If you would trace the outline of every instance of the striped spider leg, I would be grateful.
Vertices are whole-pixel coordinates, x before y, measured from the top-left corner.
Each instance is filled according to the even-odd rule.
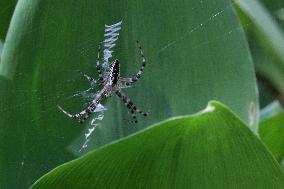
[[[89,117],[91,113],[95,112],[96,108],[100,103],[102,99],[110,97],[114,94],[121,98],[128,110],[132,114],[132,119],[131,123],[137,123],[136,112],[144,116],[148,116],[150,113],[144,112],[137,108],[131,100],[123,93],[122,88],[126,86],[129,86],[139,80],[143,72],[146,65],[146,60],[143,53],[142,49],[138,41],[137,42],[142,60],[142,65],[137,73],[133,77],[129,78],[124,78],[120,77],[120,64],[117,59],[113,61],[110,65],[109,72],[105,79],[101,71],[100,60],[100,48],[99,46],[96,69],[99,75],[99,80],[96,80],[84,73],[82,73],[85,78],[92,84],[94,83],[98,83],[104,87],[97,93],[95,98],[89,106],[85,109],[79,113],[75,114],[71,114],[66,111],[58,105],[58,108],[65,114],[69,117],[76,119],[81,123],[82,123]]]
[[[146,60],[141,46],[139,42],[140,41],[136,41],[137,43],[137,47],[138,45],[140,55],[142,59],[142,64],[138,72],[130,78],[121,78],[122,83],[126,85],[127,86],[128,86],[138,81],[143,73],[144,71],[144,69],[146,65]]]
[[[148,112],[144,112],[137,108],[133,103],[122,91],[123,90],[117,90],[116,93],[116,95],[122,99],[124,103],[124,104],[128,109],[132,116],[132,120],[131,123],[137,123],[136,113],[139,113],[144,116],[148,116],[149,114]],[[142,59],[142,64],[138,72],[130,78],[120,78],[121,85],[124,86],[129,86],[136,82],[140,79],[142,74],[143,74],[145,66],[146,66],[146,60],[141,46],[138,40],[137,42],[136,40],[140,55]]]
[[[100,57],[101,45],[99,45],[98,48],[97,58],[96,69],[99,76],[99,81],[96,80],[90,76],[89,76],[85,73],[81,71],[79,72],[92,84],[90,85],[94,84],[97,84],[102,85],[104,81],[104,80],[101,69],[100,62]]]
[[[108,89],[106,85],[96,96],[95,98],[89,106],[84,110],[79,113],[75,114],[71,114],[64,110],[61,106],[57,105],[60,110],[69,117],[72,118],[77,119],[79,123],[83,123],[89,116],[91,113],[95,112],[96,108],[104,96]],[[80,72],[90,83],[91,85],[98,84],[102,85],[104,82],[104,81],[101,70],[100,61],[100,56],[101,46],[100,44],[98,48],[97,59],[97,63],[96,67],[99,77],[99,81],[96,80],[90,76],[85,73],[81,71]]]
[[[91,113],[95,112],[96,108],[97,107],[104,96],[104,94],[107,89],[105,88],[103,88],[96,96],[95,98],[89,106],[84,110],[79,113],[73,114],[71,114],[66,111],[60,106],[58,104],[58,108],[65,114],[69,117],[72,118],[77,119],[79,123],[83,123],[90,115]]]
[[[115,92],[117,96],[121,98],[123,100],[124,104],[128,109],[128,110],[131,114],[132,118],[133,119],[129,122],[133,123],[137,123],[136,113],[139,113],[144,116],[148,116],[149,114],[148,112],[144,112],[137,108],[130,99],[131,98],[129,98],[120,90],[118,90]]]

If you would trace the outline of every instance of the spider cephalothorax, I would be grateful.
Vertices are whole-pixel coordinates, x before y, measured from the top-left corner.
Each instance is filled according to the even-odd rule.
[[[100,55],[100,47],[99,47],[96,67],[100,78],[96,80],[86,74],[82,72],[83,76],[89,80],[92,84],[96,83],[102,86],[102,89],[98,92],[90,105],[84,110],[79,113],[75,114],[71,114],[62,109],[60,106],[58,106],[61,111],[69,117],[78,119],[79,122],[82,123],[88,118],[90,114],[94,112],[100,103],[103,98],[109,97],[115,94],[122,99],[125,105],[128,109],[132,116],[132,122],[137,124],[136,112],[146,116],[149,114],[138,109],[128,97],[122,92],[122,87],[129,86],[135,82],[138,81],[142,74],[146,65],[146,61],[141,47],[138,41],[137,42],[142,60],[142,65],[138,72],[134,76],[130,78],[124,78],[120,77],[120,64],[118,59],[114,60],[110,65],[108,74],[104,77],[101,70],[100,59],[99,53]]]

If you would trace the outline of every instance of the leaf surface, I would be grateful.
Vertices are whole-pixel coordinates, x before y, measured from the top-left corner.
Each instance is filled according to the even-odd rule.
[[[262,140],[266,145],[268,148],[279,162],[284,158],[284,113],[282,113],[267,119],[260,122],[260,125],[259,134]]]
[[[248,31],[248,37],[255,65],[257,72],[271,82],[278,91],[283,94],[284,92],[284,51],[283,53],[284,45],[284,27],[283,16],[281,17],[284,11],[283,9],[284,3],[282,0],[273,0],[269,1],[265,0],[261,1],[257,0],[250,1],[240,0],[234,0],[235,4],[236,4],[240,11],[241,16],[243,25]]]
[[[149,125],[171,117],[190,114],[200,110],[212,99],[218,100],[226,104],[244,120],[252,129],[257,130],[258,101],[254,72],[245,37],[230,0],[178,1],[171,0],[154,2],[149,0],[130,1],[122,0],[113,1],[73,0],[19,0],[9,29],[0,66],[0,73],[4,83],[1,88],[3,94],[1,97],[0,140],[5,142],[0,144],[0,188],[25,188],[42,175],[56,166],[82,155],[89,151],[143,129]],[[82,125],[64,115],[57,107],[57,103],[71,113],[77,113],[86,107],[91,101],[83,98],[83,103],[76,95],[89,88],[89,83],[77,72],[81,70],[96,78],[98,77],[95,68],[98,43],[104,40],[104,30],[105,24],[109,25],[123,21],[119,38],[112,57],[120,60],[122,76],[129,76],[138,71],[141,61],[135,40],[139,40],[143,48],[147,63],[143,77],[131,88],[125,89],[125,92],[140,109],[151,112],[149,117],[138,116],[138,124],[134,125],[127,123],[131,116],[120,99],[115,96],[102,102],[107,107],[103,120],[91,136],[87,147],[82,149],[88,129],[92,129],[91,120]],[[94,91],[101,89],[97,87]]]
[[[211,189],[216,188],[225,189],[236,188],[249,189],[253,188],[264,189],[270,188],[279,189],[284,187],[284,174],[279,165],[269,153],[253,133],[249,130],[245,124],[224,106],[216,102],[211,102],[206,109],[199,113],[192,116],[184,116],[160,123],[142,132],[123,140],[114,143],[90,153],[85,156],[61,166],[50,172],[35,183],[31,189],[60,188],[67,188],[71,189],[80,188],[142,188],[194,188]]]

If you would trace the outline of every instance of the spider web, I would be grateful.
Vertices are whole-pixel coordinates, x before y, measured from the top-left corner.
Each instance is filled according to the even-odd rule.
[[[209,22],[212,22],[219,17],[220,17],[228,10],[233,7],[234,7],[234,3],[229,3],[225,8],[214,13],[203,22],[193,27],[191,27],[183,34],[178,38],[174,40],[170,41],[156,52],[156,56],[157,56],[167,49],[175,45],[185,39],[189,37],[193,33],[203,29],[205,26],[209,24]],[[247,24],[246,25],[237,27],[229,31],[226,31],[219,36],[216,37],[209,41],[205,40],[207,41],[202,42],[198,45],[194,47],[191,47],[191,50],[197,49],[197,47],[213,43],[223,38],[227,35],[231,35],[233,32],[237,32],[241,30],[249,25],[251,25],[251,23]],[[203,4],[204,2],[203,0],[199,0],[200,4]],[[197,8],[195,7],[192,8],[192,12],[193,11]]]
[[[59,115],[63,113],[57,110],[56,104],[64,105],[70,103],[79,98],[82,103],[80,107],[86,107],[94,98],[97,91],[96,86],[92,86],[89,88],[81,90],[77,90],[72,93],[68,93],[64,90],[57,92],[56,95],[52,93],[44,93],[37,89],[33,90],[21,88],[15,88],[12,94],[13,96],[22,95],[33,95],[33,99],[29,98],[11,106],[2,106],[0,103],[0,115],[7,111],[25,111],[32,105],[34,100],[38,104],[44,101],[53,106],[49,106],[39,110],[39,116],[31,120],[32,124],[37,121],[49,116],[50,113],[57,111]],[[196,24],[190,25],[184,25],[182,29],[183,31],[178,37],[169,38],[159,42],[157,48],[151,49],[147,55],[148,63],[160,56],[169,56],[171,50],[178,46],[184,39],[192,37],[197,33],[202,32],[206,26],[213,23],[224,16],[227,11],[234,5],[230,3],[227,7],[214,11],[207,17]],[[71,155],[79,156],[93,149],[92,143],[96,140],[96,136],[101,126],[100,124],[104,119],[106,108],[102,105],[97,107],[97,111],[92,117],[91,121],[87,122],[84,129],[72,143],[66,148],[74,154]],[[96,55],[98,43],[93,37],[95,33],[90,33],[88,40],[78,42],[78,46],[77,55],[84,58]],[[192,53],[202,47],[207,45],[229,37],[233,34],[238,32],[244,28],[237,26],[230,29],[220,32],[220,35],[207,39],[201,39],[196,46],[189,46],[191,47],[187,50]],[[71,77],[54,84],[55,88],[64,88],[69,87],[83,80],[78,70],[70,69],[67,66],[66,71],[73,73]],[[29,163],[29,154],[26,153],[24,148],[18,155],[20,157],[18,161],[9,161],[8,164],[14,164],[18,166],[18,178],[22,176]],[[45,24],[45,26],[37,27],[38,28],[33,27],[23,35],[30,35],[39,30],[44,30],[46,26],[57,25],[56,21]],[[15,79],[20,79],[26,75],[22,72],[16,72]],[[48,161],[42,164],[45,170],[50,170],[50,166]],[[191,8],[187,11],[193,11],[200,10],[200,6]],[[94,66],[96,61],[95,58],[90,67],[95,72]],[[199,1],[199,4],[207,5],[207,1]],[[106,58],[110,56],[109,51],[103,54]],[[57,138],[63,142],[67,141],[63,138]],[[62,163],[66,161],[63,156],[59,158],[62,159]],[[107,73],[108,65],[105,68],[105,73]],[[109,39],[115,40],[117,36]],[[129,24],[131,23],[125,23],[125,19],[123,25]],[[182,18],[181,20],[177,20],[177,22],[182,22]],[[52,35],[49,40],[53,40]],[[70,118],[66,117],[66,122]],[[64,132],[61,136],[64,137]],[[245,27],[249,25],[248,23]]]
[[[155,50],[147,57],[150,60],[167,53],[165,51],[176,46],[180,42],[189,37],[195,33],[200,31],[209,24],[213,22],[224,15],[235,4],[231,3],[223,9],[217,10],[204,20],[196,25],[192,26],[184,26],[185,32],[177,38],[169,40],[170,41],[161,42],[159,49]],[[63,101],[72,101],[73,99],[80,98],[84,103],[82,107],[87,106],[97,93],[94,85],[85,90],[80,90],[76,91],[72,94],[66,94],[66,92],[59,93],[57,97],[52,94],[46,95],[39,95],[42,93],[38,90],[14,90],[15,94],[26,94],[31,93],[38,97],[34,100],[41,102],[43,100],[47,102],[54,102],[55,105],[58,101],[58,99],[63,99]],[[108,74],[108,69],[109,61],[112,56],[113,50],[119,37],[119,32],[121,28],[122,20],[112,25],[106,25],[103,44],[104,44],[103,57],[104,61],[103,62],[104,74]],[[84,141],[81,146],[77,148],[77,152],[83,152],[87,148],[95,130],[100,126],[100,121],[104,120],[104,111],[107,110],[101,103],[96,110],[96,115],[91,120],[84,132]],[[202,46],[218,41],[223,38],[241,30],[251,24],[251,23],[244,26],[239,26],[227,31],[225,31],[219,35],[209,40],[202,41],[197,45],[188,49],[193,51]],[[89,56],[96,53],[98,42],[93,40],[92,35],[94,34],[90,34],[90,41],[84,41],[80,44],[79,54],[84,57]],[[26,106],[32,104],[33,101],[30,99],[9,107],[1,107],[0,113],[10,110],[25,109]],[[72,78],[67,78],[64,82],[55,84],[57,86],[64,87],[73,83],[76,83],[82,76],[77,72],[80,70],[67,70],[75,73]],[[31,120],[33,122],[44,117],[44,116],[49,114],[49,112],[54,111],[55,106],[53,107],[48,107],[41,112],[42,116],[35,119]],[[33,28],[22,35],[27,35],[44,28],[38,27],[40,28]],[[190,11],[194,11],[200,7],[192,7]],[[206,4],[206,1],[200,0],[199,4]],[[20,77],[24,74],[19,72],[15,74]],[[46,27],[55,23],[47,23],[45,27]],[[95,59],[93,63],[95,66]],[[69,145],[73,147],[73,144]]]
[[[114,51],[113,49],[116,45],[116,41],[118,40],[119,36],[119,32],[121,29],[122,21],[121,21],[111,25],[105,25],[104,41],[102,42],[103,46],[103,63],[101,64],[103,71],[103,76],[105,80],[108,75],[110,62],[108,61],[112,58],[112,54]],[[81,152],[88,147],[88,143],[90,142],[92,134],[99,125],[99,122],[103,120],[104,116],[104,111],[108,110],[106,109],[100,102],[94,111],[94,113],[98,112],[99,114],[91,119],[87,128],[87,130],[84,135],[85,136],[85,140],[82,146],[79,151],[80,152]],[[94,87],[93,88],[92,84],[90,88],[86,90],[81,92],[79,91],[71,97],[81,97],[86,100],[88,104],[98,95],[99,91],[98,91],[94,93],[92,91]],[[74,144],[71,144],[69,148],[71,151],[73,148]]]

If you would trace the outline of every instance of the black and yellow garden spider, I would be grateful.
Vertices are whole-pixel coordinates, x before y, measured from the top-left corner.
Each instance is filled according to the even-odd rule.
[[[129,86],[139,80],[143,72],[146,65],[146,60],[141,46],[137,40],[137,43],[140,53],[142,60],[142,65],[138,72],[134,76],[127,78],[120,77],[120,65],[119,60],[115,60],[110,64],[109,71],[106,75],[102,73],[102,70],[100,62],[100,53],[101,47],[99,46],[97,58],[97,63],[96,67],[100,79],[96,80],[86,74],[81,72],[84,77],[92,84],[98,84],[102,86],[102,89],[96,94],[95,99],[93,99],[90,105],[85,109],[79,113],[75,114],[71,114],[66,111],[60,106],[58,104],[58,108],[65,114],[71,118],[78,119],[79,123],[83,123],[90,115],[91,113],[95,112],[96,108],[100,103],[102,99],[110,97],[114,94],[121,98],[125,105],[128,109],[132,116],[131,123],[137,123],[136,113],[140,113],[144,116],[148,116],[149,114],[148,112],[144,112],[137,108],[129,98],[124,94],[122,90],[125,86]]]

